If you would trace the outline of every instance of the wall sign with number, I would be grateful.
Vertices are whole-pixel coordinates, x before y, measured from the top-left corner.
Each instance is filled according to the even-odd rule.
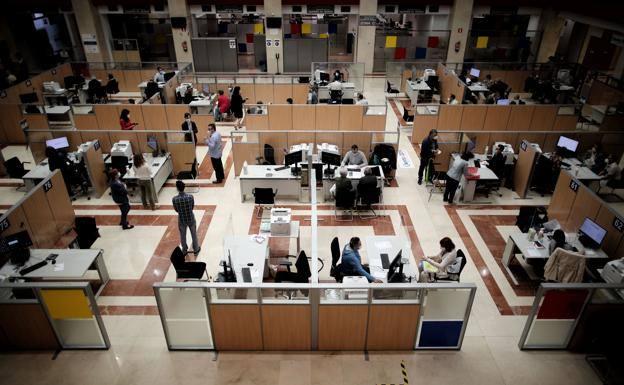
[[[234,39],[229,39],[229,48],[231,49],[235,49],[236,47],[236,40]]]
[[[577,192],[579,188],[580,185],[578,181],[573,179],[572,179],[569,186],[572,191]]]
[[[266,41],[266,45],[267,47],[271,47],[272,45],[272,41],[271,39],[267,39]]]
[[[279,47],[280,45],[280,41],[279,39],[275,39],[273,43],[275,47]]]
[[[523,140],[521,143],[521,146],[520,146],[523,151],[526,151],[528,146],[528,142]]]
[[[44,192],[46,192],[46,193],[53,187],[52,182],[51,180],[48,180],[44,183],[43,188]]]
[[[10,223],[8,219],[9,218],[6,218],[0,222],[0,232],[1,232],[9,228],[10,227]]]
[[[623,232],[624,230],[624,221],[617,217],[616,216],[613,222],[613,227],[619,231],[619,232]]]
[[[100,149],[100,144],[99,140],[95,140],[94,143],[94,148],[96,151]]]

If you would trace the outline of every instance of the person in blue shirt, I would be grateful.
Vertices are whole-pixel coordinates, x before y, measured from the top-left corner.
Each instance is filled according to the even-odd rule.
[[[222,156],[222,147],[221,136],[219,132],[217,132],[215,124],[208,124],[208,138],[206,139],[206,143],[209,149],[208,154],[210,156],[212,165],[215,172],[216,181],[212,182],[218,184],[223,182],[225,178],[224,174],[224,170],[221,158]]]
[[[350,239],[349,244],[343,249],[341,265],[341,271],[344,276],[365,276],[369,282],[382,283],[383,281],[374,278],[370,273],[370,269],[366,266],[362,265],[359,251],[362,245],[359,237],[354,237]]]

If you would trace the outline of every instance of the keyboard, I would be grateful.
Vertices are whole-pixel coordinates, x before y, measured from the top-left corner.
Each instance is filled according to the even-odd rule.
[[[42,267],[48,264],[47,263],[46,261],[42,261],[37,263],[23,269],[19,271],[20,275],[25,275]]]
[[[252,282],[251,277],[250,268],[248,267],[243,267],[242,270],[243,282]]]
[[[382,263],[382,268],[385,269],[389,269],[389,267],[390,263],[388,254],[384,253],[380,254],[380,255]]]
[[[562,161],[561,164],[563,166],[567,167],[571,167],[571,164]]]
[[[289,168],[289,166],[283,166],[281,167],[275,168],[275,171],[280,171],[285,170]]]

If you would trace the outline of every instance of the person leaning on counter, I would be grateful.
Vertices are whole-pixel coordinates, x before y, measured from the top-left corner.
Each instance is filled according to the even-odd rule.
[[[357,145],[353,144],[350,151],[346,154],[342,162],[342,166],[354,165],[362,167],[366,166],[368,163],[365,154],[359,150]]]

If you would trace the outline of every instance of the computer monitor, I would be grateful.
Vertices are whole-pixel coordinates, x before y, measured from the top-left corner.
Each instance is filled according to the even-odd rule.
[[[471,68],[469,74],[474,77],[478,78],[480,75],[480,70],[476,68],[472,67],[474,68]]]
[[[329,73],[323,72],[321,72],[320,75],[320,81],[323,82],[329,82],[330,78],[330,77]]]
[[[586,218],[579,229],[580,234],[579,239],[586,247],[595,248],[599,248],[601,245],[606,235],[607,231],[595,222],[588,218]]]
[[[403,266],[402,259],[402,250],[400,250],[390,264],[387,276],[388,283],[397,283],[404,282]]]
[[[29,235],[28,231],[25,230],[9,235],[3,238],[0,242],[0,254],[8,255],[12,264],[15,265],[20,266],[26,263],[30,256],[29,247],[33,245],[32,241]]]
[[[169,81],[169,80],[175,76],[175,72],[171,71],[173,72],[166,72],[163,76],[165,82]]]
[[[33,92],[32,93],[28,93],[20,94],[19,96],[21,103],[26,104],[36,103],[38,102],[38,98],[37,93]]]
[[[369,166],[369,167],[371,170],[373,175],[377,177],[381,177],[381,175],[380,166],[374,165],[376,166]]]
[[[510,105],[510,100],[508,99],[500,99],[497,101],[497,105]]]
[[[327,151],[321,151],[321,162],[328,165],[329,166],[340,166],[341,164],[341,156],[342,155]]]
[[[318,182],[322,181],[323,173],[323,163],[313,163],[313,168],[315,171],[316,181]],[[308,164],[306,163],[302,163],[301,165],[302,169],[306,169],[308,168]]]
[[[158,141],[155,135],[148,135],[147,138],[147,146],[155,152],[158,152],[159,147],[158,145]]]
[[[295,167],[298,163],[303,161],[303,154],[302,150],[298,150],[287,154],[285,156],[285,165],[288,166],[295,165]]]
[[[69,148],[69,144],[67,138],[68,137],[60,137],[54,139],[46,140],[46,147],[51,147],[58,150],[59,149],[65,149]]]
[[[578,147],[579,142],[565,136],[560,136],[557,143],[556,147],[564,149],[571,152],[571,153],[575,153]]]

